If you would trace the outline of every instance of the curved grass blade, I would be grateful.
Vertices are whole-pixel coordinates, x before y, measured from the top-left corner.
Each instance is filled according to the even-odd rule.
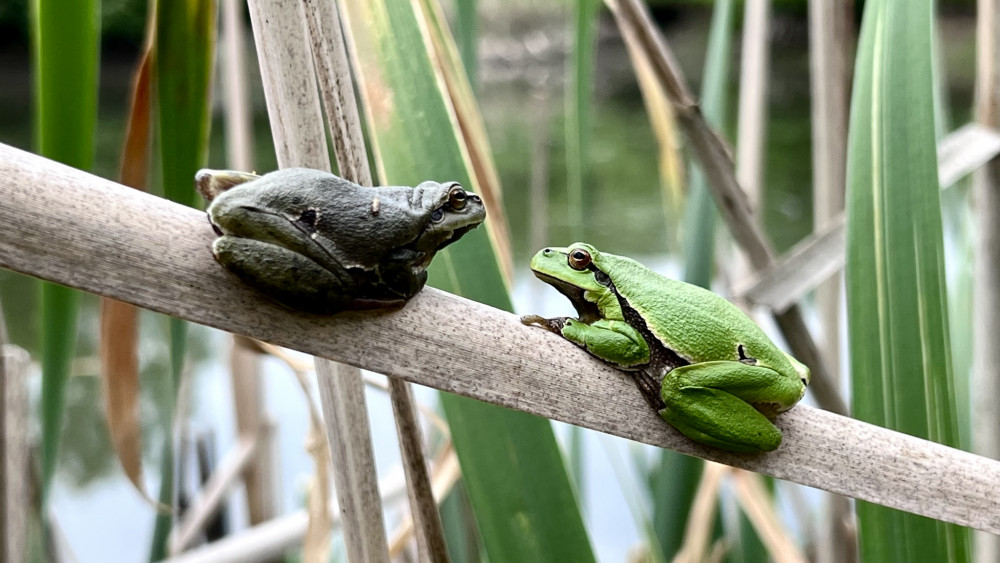
[[[859,419],[951,445],[958,445],[958,426],[955,412],[944,267],[940,198],[936,169],[935,130],[932,91],[932,0],[871,0],[866,5],[856,65],[849,134],[848,163],[847,296],[854,413]],[[860,502],[858,506],[861,557],[866,561],[917,560],[963,561],[968,558],[968,533],[958,527]]]
[[[665,221],[668,226],[668,244],[673,245],[680,229],[672,227],[682,223],[679,211],[684,202],[684,194],[686,181],[684,159],[681,149],[681,136],[674,111],[665,92],[655,74],[653,62],[637,41],[637,37],[626,30],[622,30],[630,58],[632,62],[651,126],[658,144],[658,167]]]
[[[37,0],[32,3],[32,51],[35,69],[36,146],[39,154],[84,170],[90,169],[93,161],[97,105],[97,90],[99,55],[100,5],[94,0]],[[78,302],[78,295],[70,289],[43,282],[41,292],[42,325],[41,358],[43,376],[41,397],[42,409],[42,493],[46,500],[55,469],[65,405],[65,392],[75,345]]]
[[[474,187],[490,211],[490,219],[485,225],[505,279],[509,285],[513,269],[509,227],[503,207],[502,190],[498,173],[494,164],[487,134],[469,77],[463,71],[458,51],[449,32],[445,16],[437,0],[420,0],[420,4],[433,49],[432,62],[439,73],[453,109],[458,128],[461,134],[460,143],[468,155],[468,167],[473,177]]]
[[[543,419],[447,394],[441,396],[477,520],[489,558],[494,561],[595,560],[550,424]],[[428,56],[419,13],[411,3],[345,0],[344,18],[349,28],[377,169],[382,184],[412,185],[426,179],[455,180],[472,186],[473,174],[446,91]],[[439,253],[430,272],[430,284],[492,305],[509,309],[510,304],[497,262],[483,228],[466,235],[461,242]]]

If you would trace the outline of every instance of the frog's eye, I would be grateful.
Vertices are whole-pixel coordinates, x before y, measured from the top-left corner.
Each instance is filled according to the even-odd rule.
[[[457,210],[461,210],[466,206],[467,196],[465,190],[460,187],[456,186],[449,192],[448,201],[452,209]]]
[[[433,211],[429,220],[433,223],[438,223],[442,221],[444,217],[444,210],[440,208]]]
[[[592,260],[590,253],[582,249],[574,249],[568,255],[568,265],[575,270],[584,270],[591,264]]]

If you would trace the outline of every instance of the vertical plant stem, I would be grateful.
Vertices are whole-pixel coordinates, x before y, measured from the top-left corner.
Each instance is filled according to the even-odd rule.
[[[222,40],[220,51],[223,60],[219,66],[222,77],[223,88],[221,96],[225,103],[223,104],[227,165],[236,170],[249,171],[253,170],[253,149],[254,145],[253,112],[249,89],[250,82],[245,76],[247,60],[246,53],[245,3],[238,0],[221,0]]]
[[[311,1],[306,3],[305,13],[312,45],[312,51],[324,107],[329,120],[330,134],[340,175],[362,186],[372,186],[373,182],[357,103],[337,5],[331,2],[316,3]]]
[[[361,185],[369,186],[373,184],[358,108],[337,6],[334,2],[324,3],[309,2],[305,12],[313,45],[312,49],[335,150],[339,170],[342,176]],[[393,409],[416,532],[420,560],[447,561],[449,557],[440,517],[429,478],[422,436],[413,405],[412,393],[409,384],[401,380],[389,378],[388,390]]]
[[[42,485],[43,505],[47,504],[52,479],[54,475],[61,437],[66,389],[75,348],[79,295],[69,288],[43,282],[41,288],[42,330],[41,348],[42,380],[41,402],[42,420]]]
[[[973,446],[976,453],[1000,460],[1000,382],[995,371],[1000,364],[1000,350],[996,338],[1000,331],[1000,160],[995,159],[978,170],[974,178],[974,210],[978,232],[975,244],[974,302],[973,383],[972,388],[976,390],[973,401]],[[976,120],[983,125],[995,128],[1000,127],[1000,0],[978,0],[977,41]],[[1000,536],[979,532],[975,537],[976,561],[983,563],[1000,560]]]
[[[810,0],[809,5],[812,120],[814,208],[814,232],[822,232],[829,228],[844,209],[849,74],[848,63],[850,39],[849,24],[853,0]],[[825,342],[823,355],[833,379],[838,381],[840,369],[839,322],[839,275],[822,285],[817,292],[817,299],[824,330]]]
[[[421,561],[445,562],[450,561],[439,512],[435,502],[422,444],[410,386],[404,380],[389,378],[390,397],[396,422],[407,481],[413,520],[415,525],[419,556]]]
[[[762,202],[762,187],[764,175],[763,161],[766,138],[767,116],[767,96],[769,68],[770,0],[747,0],[745,4],[738,116],[738,134],[736,146],[736,178],[747,194],[750,206],[759,221]]]
[[[320,395],[327,427],[327,433],[343,523],[344,539],[347,549],[348,561],[355,562],[376,561],[389,561],[388,550],[378,488],[365,485],[369,475],[374,476],[375,466],[367,418],[354,417],[344,404],[365,405],[363,381],[359,373],[354,377],[356,369],[346,365],[316,359],[317,376],[329,382],[320,386]]]
[[[233,400],[237,431],[242,440],[250,438],[260,442],[255,449],[253,457],[243,473],[247,499],[247,510],[251,525],[263,523],[277,516],[279,508],[278,481],[280,476],[276,474],[277,452],[275,425],[265,409],[259,353],[242,337],[234,337],[229,361],[233,390]]]
[[[263,442],[256,448],[254,457],[243,474],[250,525],[261,524],[277,515],[278,477],[274,472],[277,446],[272,422],[265,411],[259,357],[255,346],[242,337],[234,337],[230,358],[230,370],[237,430],[241,437],[254,436]],[[249,92],[249,82],[246,77],[245,3],[238,0],[222,0],[221,12],[222,26],[221,60],[219,67],[221,74],[227,165],[232,170],[253,171],[253,118]]]
[[[299,165],[330,171],[331,166],[321,122],[322,115],[320,101],[316,95],[317,85],[312,60],[306,40],[304,14],[300,3],[295,3],[294,8],[274,0],[251,0],[248,4],[252,27],[267,103],[268,115],[279,165],[283,167]]]
[[[308,27],[326,23],[311,10],[318,7],[296,3],[293,9],[279,0],[259,0],[251,3],[251,16],[279,164],[281,167],[306,166],[327,171],[331,169],[317,87],[314,65],[319,66],[323,80],[328,78],[325,56],[338,55],[324,51],[312,53],[306,34]],[[315,363],[338,498],[343,516],[344,535],[349,561],[388,561],[388,549],[379,493],[362,377],[357,368],[315,357]],[[332,6],[326,5],[326,16],[330,17]],[[333,114],[330,121],[337,122],[339,118]],[[335,135],[335,142],[344,142]]]
[[[29,427],[28,370],[31,359],[25,350],[9,344],[3,319],[3,312],[0,306],[0,560],[13,562],[28,561],[28,525],[31,488],[29,477],[31,470],[29,463]]]
[[[826,231],[844,210],[849,75],[848,68],[851,35],[850,30],[853,0],[809,0],[810,77],[812,102],[813,208],[814,233]],[[852,518],[849,500],[838,495],[826,495],[824,531],[819,543],[817,556],[824,563],[848,563],[856,559],[856,536],[846,523]],[[823,337],[822,354],[833,383],[839,387],[841,379],[840,311],[841,277],[838,273],[817,288],[816,297]]]

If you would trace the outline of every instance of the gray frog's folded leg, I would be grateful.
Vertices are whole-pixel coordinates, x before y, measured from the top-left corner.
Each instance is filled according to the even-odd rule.
[[[340,278],[310,259],[300,254],[276,245],[250,239],[222,236],[213,243],[213,253],[218,261],[247,284],[262,292],[283,305],[301,311],[319,314],[330,314],[349,308],[357,289],[349,280]]]

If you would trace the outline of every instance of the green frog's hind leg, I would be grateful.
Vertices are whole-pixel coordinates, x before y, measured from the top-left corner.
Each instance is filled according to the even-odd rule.
[[[213,242],[213,253],[217,260],[246,283],[286,306],[297,310],[320,314],[331,314],[347,308],[352,303],[354,290],[349,280],[338,277],[309,258],[280,246],[251,239],[223,236]]]
[[[781,444],[781,433],[761,410],[772,416],[798,401],[802,389],[800,384],[770,369],[733,362],[720,361],[694,364],[677,368],[668,373],[661,384],[661,396],[666,407],[659,413],[664,419],[692,440],[731,451],[753,453],[772,451]]]

